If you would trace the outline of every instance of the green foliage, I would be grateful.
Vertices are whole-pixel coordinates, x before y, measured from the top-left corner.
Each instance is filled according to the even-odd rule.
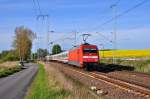
[[[2,51],[1,56],[0,64],[1,63],[7,61],[12,61],[17,60],[17,57],[15,56],[15,52],[12,50],[8,51]]]
[[[124,66],[127,66],[134,67],[135,72],[136,71],[143,72],[149,72],[150,74],[150,60],[148,60],[142,61],[144,60],[139,61],[135,61],[123,60],[119,60],[119,59],[115,62],[118,62],[116,64]],[[112,59],[102,59],[101,58],[100,63],[113,64],[113,63]]]
[[[32,93],[29,93],[29,96],[27,96],[27,99],[59,99],[57,98],[62,99],[66,99],[63,97],[68,96],[69,93],[64,90],[55,90],[58,88],[54,89],[49,88],[47,75],[43,65],[41,63],[39,66],[39,71],[37,75],[32,84],[30,92]]]
[[[150,60],[147,60],[144,62],[149,63],[150,63]]]
[[[3,60],[0,60],[0,64],[3,63]]]
[[[37,51],[37,53],[40,58],[44,58],[48,53],[47,49],[43,49],[39,48]]]
[[[10,53],[7,54],[3,59],[3,61],[12,61],[16,60],[16,58],[14,54],[10,52]]]
[[[13,46],[16,52],[16,54],[19,58],[20,56],[22,60],[23,59],[27,60],[30,56],[31,52],[33,38],[34,40],[36,37],[35,33],[29,29],[27,28],[21,27],[17,27],[15,30],[15,37],[13,42]]]
[[[2,51],[1,54],[1,58],[5,57],[10,51],[4,50],[6,51]]]
[[[2,54],[0,52],[0,60],[2,58]]]
[[[33,60],[37,59],[37,53],[32,53],[32,56]]]
[[[62,52],[61,46],[58,44],[57,44],[53,46],[52,50],[52,54],[57,54],[61,52]]]
[[[12,74],[21,70],[21,67],[19,66],[15,66],[17,67],[10,68],[4,67],[0,67],[0,78],[3,77],[5,77]]]

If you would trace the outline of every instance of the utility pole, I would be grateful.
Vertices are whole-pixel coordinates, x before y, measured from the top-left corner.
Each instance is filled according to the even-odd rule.
[[[41,20],[40,19],[44,21],[45,20],[46,20],[47,30],[46,41],[47,51],[49,51],[49,45],[50,37],[49,39],[50,34],[49,36],[49,30],[50,26],[49,23],[50,25],[49,20],[49,15],[47,14],[39,14],[41,15],[37,15],[37,20]]]
[[[52,55],[52,51],[53,43],[55,42],[51,42],[49,43],[50,47],[50,52]]]
[[[50,49],[49,44],[50,40],[50,36],[49,32],[50,26],[49,15],[47,18],[47,49],[48,53],[50,53],[49,50]]]
[[[51,33],[55,33],[55,31],[51,30],[52,31],[48,31],[48,47],[49,55],[52,51],[52,46],[53,42],[50,42],[50,35]],[[51,45],[50,46],[50,44],[51,44]]]
[[[73,31],[74,35],[74,45],[72,46],[76,47],[77,45],[77,31]]]
[[[37,37],[37,42],[38,46],[37,55],[38,59],[40,59],[40,54],[41,54],[39,50],[40,46],[40,40],[43,38],[41,37]]]
[[[104,59],[104,43],[103,45],[102,43],[98,45],[102,46],[103,52],[102,50],[103,57]]]
[[[114,19],[113,28],[113,64],[116,64],[116,57],[117,43],[117,14],[116,16],[117,10],[116,12],[117,8],[116,10],[117,6],[117,4],[113,4],[112,6],[111,4],[111,8],[113,12],[113,21]]]
[[[50,35],[49,32],[50,26],[49,19],[49,15],[47,15],[47,42],[46,40],[47,44],[46,42],[47,48],[47,52],[48,50],[47,56],[49,52],[49,50],[50,46],[49,48]]]

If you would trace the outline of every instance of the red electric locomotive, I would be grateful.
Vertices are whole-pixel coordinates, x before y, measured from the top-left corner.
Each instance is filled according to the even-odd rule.
[[[96,45],[84,44],[83,44],[78,47],[74,49],[70,50],[69,49],[68,59],[68,63],[79,67],[81,68],[85,68],[87,70],[93,69],[93,67],[99,63],[99,56],[98,49]]]

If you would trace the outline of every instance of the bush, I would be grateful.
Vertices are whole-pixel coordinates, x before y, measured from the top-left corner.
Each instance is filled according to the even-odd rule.
[[[0,78],[3,77],[5,77],[12,74],[21,70],[21,67],[19,66],[15,66],[17,67],[9,68],[5,68],[7,67],[0,68]]]
[[[150,60],[145,60],[146,63],[150,63]]]
[[[16,58],[14,54],[10,52],[11,53],[9,53],[1,60],[4,61],[12,61],[16,60]]]

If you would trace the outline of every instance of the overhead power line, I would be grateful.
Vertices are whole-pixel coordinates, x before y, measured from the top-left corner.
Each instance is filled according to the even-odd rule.
[[[36,16],[36,20],[38,21],[42,20],[40,21],[47,22],[45,23],[47,26],[47,36],[46,34],[47,41],[47,45],[46,43],[47,47],[47,51],[48,49],[49,35],[49,31],[50,23],[49,14],[46,14],[42,13],[42,12],[39,0],[33,0],[33,6],[35,10]]]
[[[57,39],[53,41],[49,42],[49,44],[53,44],[55,42],[67,40],[71,40],[75,38],[64,37],[64,38]]]
[[[42,14],[42,13],[40,5],[39,0],[36,0],[37,2],[39,13]]]
[[[114,42],[111,40],[111,39],[99,32],[95,32],[100,35],[104,38],[104,39],[110,43]]]
[[[36,8],[36,4],[35,0],[31,0],[33,1],[33,11],[34,9],[36,16],[38,13]]]
[[[143,0],[143,1],[137,4],[123,12],[117,15],[116,14],[116,18],[119,18],[128,13],[137,8],[150,1],[150,0]],[[114,19],[114,17],[110,19],[101,24],[100,25],[93,28],[90,29],[93,30],[94,30],[98,28],[101,28],[105,25],[113,21]],[[89,29],[89,28],[88,27],[88,29]]]
[[[33,2],[33,7],[37,16],[37,14],[42,14],[42,13],[40,5],[39,0],[32,0]]]
[[[118,0],[118,2],[117,0],[115,4],[118,5],[121,0]]]

